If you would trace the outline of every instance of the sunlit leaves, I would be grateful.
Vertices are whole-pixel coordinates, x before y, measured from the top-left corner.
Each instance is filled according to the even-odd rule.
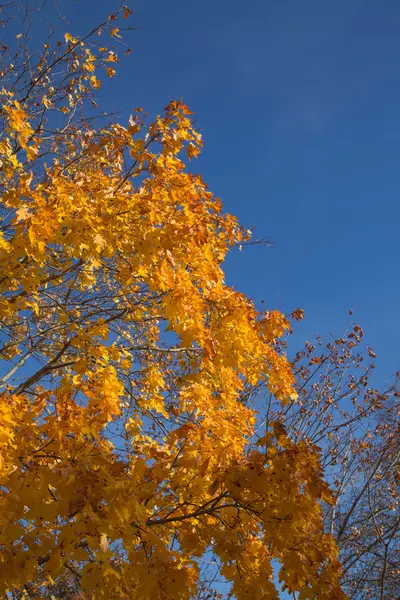
[[[255,450],[251,443],[257,417],[246,401],[246,389],[265,383],[283,405],[296,396],[294,375],[286,358],[276,347],[277,341],[291,327],[280,311],[258,313],[251,301],[225,283],[222,264],[227,252],[250,237],[233,216],[226,215],[200,176],[189,172],[184,161],[199,155],[203,141],[185,104],[174,100],[149,124],[140,108],[124,121],[104,123],[77,116],[100,84],[102,73],[114,77],[117,53],[66,34],[51,56],[48,47],[34,79],[27,82],[29,93],[12,84],[3,109],[0,262],[0,299],[2,378],[0,405],[0,514],[3,557],[0,561],[0,594],[29,588],[29,595],[45,597],[50,587],[66,580],[89,598],[192,599],[201,580],[202,556],[211,551],[236,598],[276,598],[271,561],[278,558],[282,565],[282,580],[291,592],[305,587],[322,598],[341,598],[335,545],[321,530],[321,502],[332,501],[322,473],[317,449],[303,442],[295,444],[277,422]],[[93,33],[107,29],[109,42],[121,35],[114,15]],[[131,12],[124,6],[121,14],[125,19]]]

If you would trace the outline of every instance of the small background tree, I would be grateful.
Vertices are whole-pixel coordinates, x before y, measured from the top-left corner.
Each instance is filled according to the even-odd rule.
[[[395,375],[389,385],[378,389],[370,384],[376,362],[375,352],[365,344],[361,327],[350,321],[342,335],[336,338],[332,333],[327,339],[318,336],[295,355],[292,365],[299,397],[296,402],[290,402],[283,408],[273,395],[266,391],[264,384],[257,388],[249,388],[248,397],[260,416],[257,435],[261,436],[278,420],[285,426],[287,433],[294,441],[306,440],[320,447],[323,469],[336,497],[335,504],[325,509],[325,529],[334,535],[339,545],[343,574],[343,587],[349,598],[359,600],[370,598],[389,599],[400,597],[400,562],[399,551],[400,529],[399,485],[400,463],[400,397],[399,374]],[[302,311],[294,311],[293,318],[302,318]]]

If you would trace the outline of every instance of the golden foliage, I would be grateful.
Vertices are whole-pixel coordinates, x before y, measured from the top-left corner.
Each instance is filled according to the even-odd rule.
[[[111,78],[115,72],[107,63],[117,63],[116,52],[107,48],[94,49],[67,33],[64,46],[53,54],[47,48],[28,92],[13,85],[2,93],[0,284],[1,356],[4,375],[0,404],[0,545],[0,595],[16,589],[38,598],[69,569],[86,598],[186,599],[194,597],[201,574],[201,557],[212,549],[236,599],[277,599],[270,560],[281,561],[280,579],[289,591],[300,590],[300,598],[342,598],[334,540],[323,533],[320,502],[333,501],[322,478],[317,449],[304,443],[293,444],[278,423],[256,449],[249,444],[256,416],[245,404],[245,386],[268,380],[271,392],[284,403],[295,397],[293,375],[285,357],[274,348],[275,340],[290,327],[285,317],[276,311],[259,315],[248,298],[226,285],[221,265],[229,249],[247,237],[235,218],[225,213],[200,176],[187,172],[183,157],[196,158],[203,141],[191,122],[191,113],[182,102],[173,102],[148,126],[139,108],[125,125],[112,123],[100,128],[74,116],[76,107],[88,100],[101,82],[94,73],[103,67]],[[61,69],[69,80],[67,88],[55,80]],[[120,37],[118,26],[108,30],[111,38]],[[57,128],[52,130],[52,110],[57,112]]]

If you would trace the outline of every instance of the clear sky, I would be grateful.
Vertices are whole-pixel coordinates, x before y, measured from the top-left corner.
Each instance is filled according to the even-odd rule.
[[[197,115],[206,145],[201,158],[191,165],[223,200],[226,211],[236,214],[245,226],[256,225],[256,237],[268,237],[276,243],[273,249],[254,247],[232,254],[227,263],[227,281],[270,308],[277,307],[287,312],[301,305],[307,318],[295,328],[297,344],[317,333],[342,332],[350,307],[366,333],[366,342],[378,353],[378,377],[383,380],[400,367],[399,269],[400,113],[400,3],[396,0],[339,0],[330,3],[317,0],[172,0],[139,0],[131,4],[137,29],[128,37],[132,52],[118,67],[116,77],[102,89],[102,109],[119,110],[123,120],[135,106],[143,106],[152,116],[172,99],[182,98]],[[82,33],[120,5],[112,0],[60,0],[60,10],[70,21],[57,26],[74,34]]]

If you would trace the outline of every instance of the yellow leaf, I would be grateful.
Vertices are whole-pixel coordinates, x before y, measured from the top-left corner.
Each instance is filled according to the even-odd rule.
[[[16,212],[16,218],[17,222],[23,221],[28,219],[31,215],[32,213],[25,207],[20,207]]]
[[[52,104],[50,100],[45,96],[42,97],[42,102],[46,108],[51,108],[52,106]]]
[[[73,37],[70,33],[66,33],[64,36],[65,40],[67,43],[69,42],[73,44],[76,44],[78,41],[78,39]]]
[[[102,552],[107,552],[109,548],[107,535],[103,533],[102,532],[100,539],[100,548]]]

